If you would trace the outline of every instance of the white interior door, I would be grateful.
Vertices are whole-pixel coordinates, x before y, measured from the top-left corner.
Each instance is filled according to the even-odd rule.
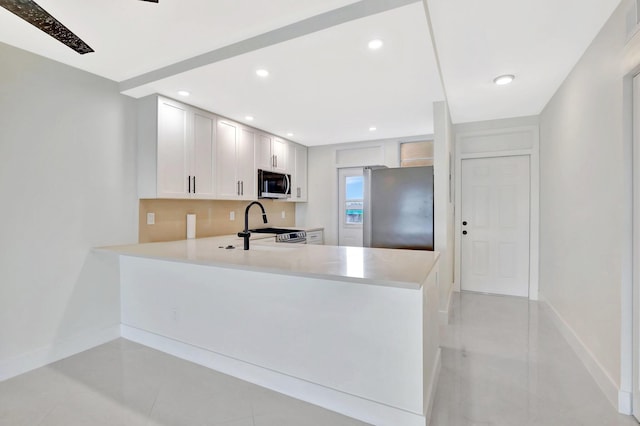
[[[364,189],[363,172],[363,168],[343,168],[338,170],[339,193],[338,208],[338,216],[339,230],[338,234],[340,246],[363,246],[363,226],[362,221]]]
[[[461,242],[461,290],[528,297],[529,293],[529,250],[530,214],[530,156],[509,156],[462,160],[461,199]]]

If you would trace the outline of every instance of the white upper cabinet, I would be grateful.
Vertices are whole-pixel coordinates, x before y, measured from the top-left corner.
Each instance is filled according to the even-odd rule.
[[[288,159],[288,142],[280,138],[274,137],[272,143],[272,154],[274,158],[274,162],[275,164],[272,170],[283,173],[290,173]]]
[[[215,115],[181,103],[161,97],[151,96],[140,101],[138,111],[138,198],[188,198],[211,199],[215,198],[214,157],[216,136],[215,131]]]
[[[292,191],[289,201],[294,202],[304,202],[308,201],[307,192],[307,181],[308,149],[304,146],[296,144],[290,144],[289,154],[289,164],[293,163],[293,167],[291,171],[292,175]]]
[[[217,140],[217,176],[218,188],[217,199],[233,199],[248,200],[256,198],[256,184],[257,176],[254,156],[256,131],[252,129],[226,119],[218,119]]]
[[[256,137],[255,155],[256,165],[256,169],[269,170],[273,167],[273,163],[271,154],[272,136],[262,133],[258,133]]]
[[[252,128],[242,126],[240,130],[240,136],[237,146],[236,167],[237,179],[241,182],[241,198],[246,200],[251,199],[257,199],[257,170],[255,166],[255,145],[258,132]]]
[[[307,202],[307,148],[261,131],[217,116],[212,113],[158,95],[154,95],[138,100],[138,198],[252,200],[257,198],[257,169],[291,174],[292,188],[290,202]]]
[[[203,199],[213,199],[215,195],[215,165],[214,158],[216,143],[216,127],[215,129],[216,118],[214,115],[198,110],[194,110],[193,115],[193,149],[189,150],[192,155],[191,162],[192,172],[192,198]]]
[[[189,162],[190,156],[187,124],[189,120],[189,115],[185,106],[162,99],[158,99],[158,110],[157,119],[158,123],[157,152],[157,185],[155,198],[183,198],[187,196],[191,181]]]
[[[280,138],[270,135],[262,133],[258,133],[256,143],[256,168],[264,170],[275,171],[282,173],[290,173],[288,161],[288,142]]]

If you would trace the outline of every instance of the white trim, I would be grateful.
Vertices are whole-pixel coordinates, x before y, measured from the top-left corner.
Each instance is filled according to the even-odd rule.
[[[618,393],[618,412],[621,414],[632,415],[632,400],[633,396],[631,392],[624,391],[620,390]]]
[[[427,422],[425,416],[392,407],[303,380],[272,370],[252,364],[211,351],[161,336],[133,327],[121,325],[121,337],[175,356],[278,392],[328,409],[362,421],[382,426],[388,425],[425,426]],[[429,401],[432,405],[435,383],[431,383],[429,388],[431,393]],[[440,367],[439,352],[436,360],[438,371]]]
[[[428,425],[430,424],[431,416],[433,412],[433,406],[438,385],[441,368],[441,348],[438,348],[432,371],[434,379],[429,383],[427,395],[428,397],[424,406],[426,413],[426,419],[425,424]]]
[[[116,339],[120,337],[120,325],[115,325],[104,329],[82,334],[71,338],[57,341],[51,344],[26,354],[21,355],[7,360],[0,361],[0,382],[71,356]]]
[[[530,268],[529,272],[530,278],[530,283],[529,300],[539,300],[539,249],[540,245],[539,241],[540,219],[540,171],[539,148],[539,126],[531,126],[531,130],[534,144],[530,156],[530,239]]]
[[[531,154],[531,149],[526,149],[524,150],[511,150],[495,152],[468,153],[461,153],[460,156],[461,159],[466,159],[489,158],[501,157],[516,156],[527,156]]]
[[[629,404],[620,399],[620,393],[617,385],[594,355],[570,326],[562,317],[552,304],[541,295],[540,300],[542,306],[547,308],[553,321],[558,328],[560,332],[586,368],[612,405],[617,409]],[[630,414],[630,409],[629,412],[622,414]]]
[[[628,124],[623,128],[627,134],[625,138],[625,153],[631,153],[631,172],[629,178],[631,182],[631,226],[630,255],[625,263],[630,262],[631,276],[622,282],[621,297],[622,316],[621,321],[621,386],[623,390],[630,390],[632,397],[631,412],[640,419],[640,382],[639,378],[640,354],[640,345],[637,340],[640,335],[640,184],[640,148],[640,129],[636,129],[636,123],[640,122],[640,80],[636,71],[627,75],[624,80],[626,101],[626,110],[630,111],[625,120]],[[623,279],[626,272],[623,268]]]
[[[530,247],[529,270],[529,300],[538,300],[539,296],[539,196],[540,189],[539,152],[539,125],[526,125],[528,126],[507,127],[485,130],[460,132],[456,134],[455,155],[455,233],[455,254],[454,265],[455,271],[454,290],[460,292],[461,260],[461,182],[462,159],[481,158],[488,158],[521,155],[528,155],[530,159]],[[470,137],[508,134],[522,132],[530,133],[531,139],[531,148],[527,149],[507,150],[501,150],[471,153],[461,153],[461,145],[463,140]]]
[[[448,296],[445,308],[439,310],[439,325],[448,325],[450,321],[451,313],[451,305],[453,294],[452,286],[453,285],[449,284],[450,288],[448,292]]]

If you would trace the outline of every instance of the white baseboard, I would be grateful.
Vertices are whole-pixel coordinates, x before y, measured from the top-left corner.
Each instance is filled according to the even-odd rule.
[[[438,316],[440,325],[448,325],[450,321],[451,313],[451,306],[453,294],[453,285],[451,285],[448,293],[446,305],[439,308]]]
[[[272,370],[178,341],[129,326],[121,325],[121,337],[189,361],[295,398],[308,402],[362,421],[380,426],[395,426],[399,425],[414,426],[425,426],[427,416],[392,407],[303,380]],[[435,383],[430,383],[429,387],[432,400],[435,393]],[[440,356],[437,359],[438,369],[440,364]],[[436,374],[434,381],[438,379]]]
[[[433,371],[433,375],[434,379],[429,383],[428,390],[428,397],[425,405],[426,415],[426,426],[430,424],[433,405],[434,404],[438,381],[439,379],[441,367],[441,348],[438,348],[436,358],[434,362]]]
[[[76,336],[75,337],[58,341],[29,353],[5,360],[0,360],[0,382],[79,353],[108,342],[120,337],[120,325],[114,325],[114,326],[101,330]]]
[[[552,304],[540,293],[539,301],[547,306],[553,320],[560,332],[583,363],[589,372],[612,405],[621,413],[626,414],[630,414],[630,399],[626,402],[620,399],[622,393],[627,392],[620,392],[618,387],[614,381],[593,354],[576,333],[562,317]],[[620,407],[629,406],[628,412],[620,411]]]
[[[622,414],[631,415],[633,414],[632,401],[633,396],[631,392],[623,391],[619,391],[618,396],[618,412]]]

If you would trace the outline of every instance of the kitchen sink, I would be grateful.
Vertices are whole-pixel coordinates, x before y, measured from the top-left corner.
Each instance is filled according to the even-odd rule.
[[[280,234],[291,233],[296,232],[300,232],[300,230],[292,229],[275,228],[271,227],[272,228],[266,228],[250,229],[249,232],[256,233],[261,233]]]

